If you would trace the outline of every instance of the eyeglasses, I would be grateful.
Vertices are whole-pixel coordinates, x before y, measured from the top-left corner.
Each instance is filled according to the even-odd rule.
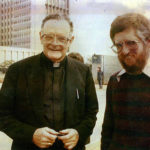
[[[54,41],[56,37],[56,41],[61,44],[67,44],[67,43],[70,39],[66,37],[62,36],[60,36],[53,34],[44,34],[43,33],[42,38],[45,42],[50,42],[50,43],[54,42]]]
[[[141,43],[139,41],[135,41],[127,40],[128,41],[123,41],[123,42],[112,45],[111,48],[115,53],[120,53],[123,49],[123,45],[124,45],[129,49],[137,49],[138,47],[138,43]]]

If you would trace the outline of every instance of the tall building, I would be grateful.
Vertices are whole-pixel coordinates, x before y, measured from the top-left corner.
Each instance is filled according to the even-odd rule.
[[[46,0],[46,5],[45,3],[46,8],[46,12],[47,14],[60,13],[69,14],[69,0]]]
[[[30,29],[31,25],[30,21],[31,19],[30,15],[31,11],[31,4],[30,0],[2,0],[0,1],[1,9],[1,17],[0,15],[1,23],[1,38],[0,45],[3,46],[12,46],[19,47],[30,48]]]
[[[0,43],[2,46],[5,45],[9,46],[12,45],[12,33],[11,35],[12,27],[12,11],[13,9],[11,5],[12,3],[12,1],[8,1],[2,0],[0,2],[1,13],[0,18],[1,21],[0,22],[1,23],[0,28],[1,26],[0,31],[0,41],[1,39]]]
[[[0,46],[9,46],[27,48],[31,49],[38,50],[42,47],[40,45],[39,34],[42,19],[48,14],[53,13],[64,13],[68,14],[69,12],[69,0],[0,0],[0,12],[1,10],[0,17]]]

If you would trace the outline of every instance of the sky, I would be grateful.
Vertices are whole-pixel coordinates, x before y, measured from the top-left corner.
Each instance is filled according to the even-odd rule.
[[[73,52],[78,52],[85,57],[90,57],[94,54],[109,55],[115,55],[110,48],[112,45],[109,34],[110,26],[113,20],[119,15],[130,12],[136,12],[140,13],[144,15],[150,19],[150,0],[70,0],[70,17],[73,22],[74,26],[74,32],[73,34],[75,38],[70,48],[70,52],[75,51]],[[39,16],[43,14],[45,9],[42,9],[41,6],[46,0],[34,0],[32,1],[39,5],[35,7],[37,7],[38,13],[36,10],[35,14]]]
[[[150,19],[150,0],[70,0],[70,15],[72,20],[74,24],[74,33],[75,39],[71,47],[70,51],[75,51],[80,53],[85,57],[89,57],[93,55],[94,54],[111,55],[115,55],[110,48],[112,45],[109,35],[110,26],[113,20],[119,15],[130,12],[136,12],[140,13],[144,15]]]

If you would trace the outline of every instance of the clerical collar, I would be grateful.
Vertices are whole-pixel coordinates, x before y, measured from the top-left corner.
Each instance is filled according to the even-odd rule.
[[[41,60],[43,64],[49,68],[56,68],[61,67],[65,67],[66,59],[66,57],[60,62],[59,63],[55,62],[53,62],[45,56],[43,52],[41,54]]]

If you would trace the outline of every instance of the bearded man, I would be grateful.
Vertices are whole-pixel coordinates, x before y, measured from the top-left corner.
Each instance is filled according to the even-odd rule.
[[[110,79],[108,84],[106,98],[106,107],[103,125],[102,129],[101,150],[149,150],[150,148],[150,111],[150,73],[145,71],[145,67],[149,56],[150,40],[150,25],[149,20],[140,14],[134,13],[129,13],[117,17],[111,25],[110,34],[111,39],[113,43],[112,49],[117,53],[120,62],[123,68],[120,72],[115,73]]]

